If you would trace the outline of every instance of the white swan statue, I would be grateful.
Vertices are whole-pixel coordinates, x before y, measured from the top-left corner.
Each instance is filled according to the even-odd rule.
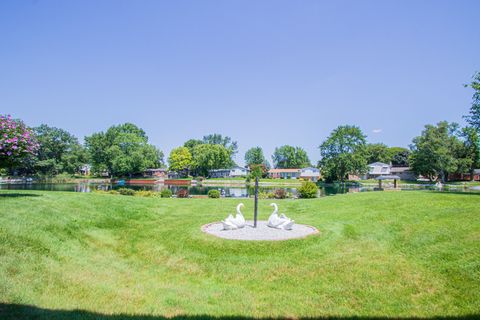
[[[244,217],[240,210],[240,208],[244,206],[244,205],[245,204],[241,203],[237,205],[236,209],[237,213],[235,217],[234,218],[231,214],[223,221],[222,222],[224,231],[225,230],[234,230],[245,227],[246,222]]]
[[[278,215],[278,207],[275,203],[271,203],[270,206],[274,207],[274,211],[270,216],[268,220],[267,226],[274,228],[286,230],[292,230],[294,224],[294,220],[289,219],[285,214]]]

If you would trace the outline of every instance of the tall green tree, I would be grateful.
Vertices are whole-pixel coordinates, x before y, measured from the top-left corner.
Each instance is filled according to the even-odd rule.
[[[187,141],[186,141],[183,146],[189,149],[190,152],[193,156],[193,151],[195,146],[205,143],[201,140],[195,139],[191,139]]]
[[[392,159],[392,153],[389,147],[386,145],[382,143],[377,143],[373,144],[367,144],[366,147],[367,163],[380,162],[386,163],[390,163]]]
[[[346,125],[337,127],[330,135],[320,146],[321,159],[320,163],[322,175],[327,181],[344,181],[348,174],[364,174],[367,170],[366,137],[360,129],[355,126]]]
[[[193,154],[193,166],[197,174],[208,176],[208,170],[215,169],[229,168],[232,164],[231,157],[231,151],[222,145],[218,144],[199,144],[194,147]]]
[[[233,156],[237,153],[238,149],[237,141],[233,141],[231,137],[227,136],[222,136],[221,134],[213,133],[215,134],[210,134],[203,137],[203,143],[208,144],[218,144],[223,146],[229,150],[232,156]]]
[[[154,168],[163,165],[163,153],[154,146],[149,144],[147,135],[142,129],[131,123],[127,123],[116,126],[112,126],[105,132],[99,132],[85,138],[87,149],[89,153],[93,171],[98,173],[106,171],[112,176],[116,177],[125,176],[130,176],[143,173],[148,168]]]
[[[288,145],[285,145],[280,147],[276,147],[272,157],[274,167],[279,169],[288,168],[300,168],[310,166],[310,161],[307,154],[305,150],[300,147],[296,147]]]
[[[468,171],[470,175],[470,180],[474,180],[474,170],[480,167],[480,142],[479,131],[472,127],[467,127],[462,129],[461,135],[463,139],[463,146],[465,157],[467,160],[466,165]]]
[[[261,147],[251,147],[245,154],[245,158],[244,156],[245,163],[247,166],[258,165],[264,165],[268,167],[269,165],[264,155],[263,150]]]
[[[411,146],[412,152],[410,158],[410,165],[414,172],[433,180],[439,176],[443,183],[449,178],[447,174],[457,172],[461,163],[458,158],[458,150],[460,150],[461,143],[456,134],[458,125],[443,121],[435,125],[426,125],[420,136],[414,138]]]
[[[179,147],[171,150],[168,160],[170,170],[178,172],[188,172],[193,164],[193,160],[192,155],[187,147]]]
[[[39,143],[39,149],[33,165],[36,172],[47,175],[55,175],[61,173],[65,173],[74,174],[79,172],[83,165],[87,164],[87,154],[83,147],[75,136],[63,129],[53,127],[43,124],[33,129]]]
[[[405,148],[399,147],[393,147],[389,148],[391,155],[392,155],[391,160],[392,165],[398,167],[408,167],[409,165],[408,161],[410,154],[410,150]]]
[[[472,82],[465,87],[471,87],[474,91],[472,98],[472,104],[469,113],[469,115],[465,116],[466,121],[468,122],[470,126],[474,127],[478,131],[480,131],[480,72],[476,72],[473,77]]]

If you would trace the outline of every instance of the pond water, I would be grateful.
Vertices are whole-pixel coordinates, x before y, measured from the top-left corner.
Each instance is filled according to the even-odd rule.
[[[26,183],[24,184],[0,184],[0,190],[4,189],[15,190],[37,190],[60,191],[83,192],[91,192],[96,189],[108,191],[118,189],[123,187],[138,190],[143,190],[160,191],[166,188],[170,189],[174,194],[180,189],[188,189],[190,195],[207,195],[209,190],[219,190],[222,196],[240,198],[254,195],[254,188],[245,186],[192,186],[154,185],[127,185],[123,186],[108,184],[82,183],[65,184],[59,183],[54,184],[40,183]],[[319,187],[319,196],[325,196],[355,192],[374,191],[374,186],[369,186],[365,187],[357,186],[329,185]],[[432,190],[450,192],[480,192],[480,190],[472,188],[466,188],[462,186],[454,187],[450,186],[442,189],[441,190],[431,185],[406,185],[401,188],[403,190]],[[297,189],[293,187],[270,187],[260,186],[258,192],[274,192],[278,189],[282,189],[296,196]]]

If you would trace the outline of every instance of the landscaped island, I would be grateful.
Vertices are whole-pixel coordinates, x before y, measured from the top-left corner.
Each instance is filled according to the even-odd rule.
[[[237,204],[239,200],[176,199],[121,197],[113,195],[34,191],[1,191],[0,198],[0,314],[2,319],[24,318],[28,315],[40,319],[63,318],[98,319],[122,319],[136,319],[143,315],[171,316],[183,315],[270,317],[365,316],[417,317],[480,315],[480,195],[425,192],[357,193],[310,200],[280,200],[281,207],[298,221],[318,228],[319,234],[303,239],[273,242],[243,242],[220,239],[203,233],[199,228],[205,223],[221,220]],[[259,203],[259,219],[267,219],[272,209],[267,199]],[[252,217],[253,201],[244,198],[246,219]]]

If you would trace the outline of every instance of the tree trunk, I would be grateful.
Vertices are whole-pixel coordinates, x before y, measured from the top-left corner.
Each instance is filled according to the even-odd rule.
[[[440,173],[441,181],[443,184],[445,181],[445,174],[442,170]]]

